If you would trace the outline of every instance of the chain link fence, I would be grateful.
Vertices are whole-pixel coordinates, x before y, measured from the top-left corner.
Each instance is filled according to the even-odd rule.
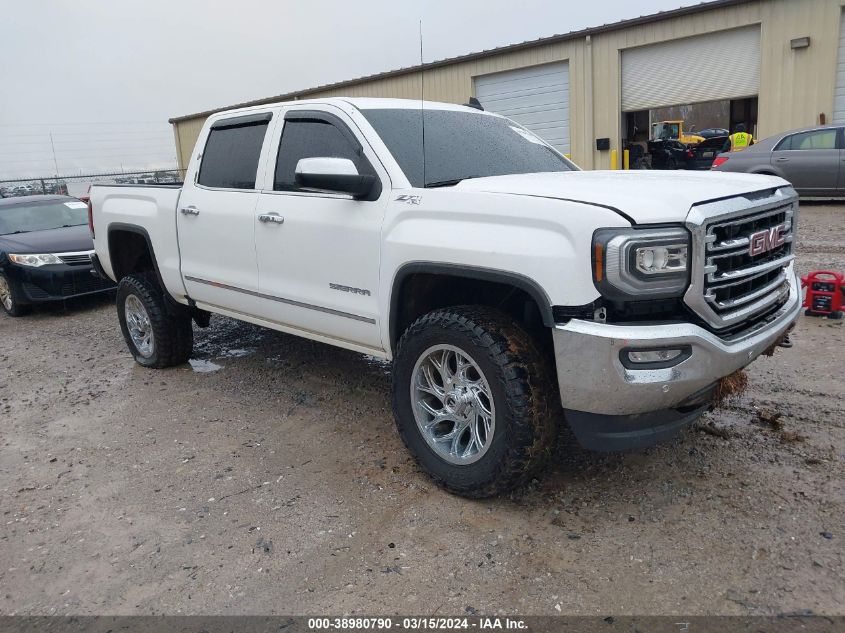
[[[95,183],[134,184],[179,184],[184,180],[185,170],[171,169],[162,170],[104,173],[64,176],[55,176],[8,180],[0,180],[0,197],[4,198],[31,195],[54,194],[70,195],[76,197],[87,196],[88,188]]]

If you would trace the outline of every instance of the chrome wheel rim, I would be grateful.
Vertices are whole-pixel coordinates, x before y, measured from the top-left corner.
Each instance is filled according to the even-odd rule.
[[[7,280],[4,276],[0,276],[0,302],[7,311],[11,311],[13,303],[12,304],[11,289]]]
[[[137,296],[133,295],[128,295],[125,301],[124,310],[128,332],[133,343],[139,354],[145,358],[149,358],[153,354],[155,347],[153,334],[149,316],[143,304]]]
[[[413,370],[411,378],[411,401],[416,422],[419,430],[426,442],[439,457],[452,464],[469,465],[481,459],[490,447],[495,431],[495,408],[489,383],[480,367],[470,355],[455,346],[442,344],[429,348],[421,354]]]

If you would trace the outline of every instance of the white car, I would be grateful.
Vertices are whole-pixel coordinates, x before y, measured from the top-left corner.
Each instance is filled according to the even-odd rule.
[[[791,328],[801,308],[792,250],[798,202],[794,190],[781,178],[740,174],[582,171],[529,131],[504,117],[462,106],[405,100],[334,98],[264,105],[214,114],[204,124],[182,186],[93,185],[91,192],[96,268],[118,283],[118,318],[131,354],[145,367],[164,367],[185,362],[192,352],[192,321],[204,326],[213,312],[393,361],[393,407],[400,435],[424,469],[449,490],[476,498],[508,490],[536,474],[550,454],[558,423],[566,420],[583,446],[600,451],[644,447],[671,436],[710,406],[718,382],[774,347]]]

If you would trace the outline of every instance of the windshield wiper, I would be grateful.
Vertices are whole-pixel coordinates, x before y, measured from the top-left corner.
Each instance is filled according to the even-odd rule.
[[[453,186],[463,181],[470,179],[479,177],[477,176],[467,176],[460,178],[432,182],[424,184],[425,188],[433,188],[440,187]]]
[[[32,232],[29,230],[17,230],[7,234],[5,235],[13,235],[27,233]]]

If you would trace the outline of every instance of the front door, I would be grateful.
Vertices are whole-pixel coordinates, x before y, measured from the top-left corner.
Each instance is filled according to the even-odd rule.
[[[256,182],[258,166],[271,116],[270,112],[218,120],[211,126],[196,175],[185,183],[176,213],[182,275],[189,295],[195,301],[213,307],[251,313],[256,307],[258,288],[258,272],[255,252],[254,213],[259,197]]]
[[[271,153],[272,186],[261,192],[255,212],[254,226],[261,298],[260,317],[349,347],[381,351],[378,298],[381,231],[389,189],[387,174],[353,123],[343,111],[332,108],[331,112],[311,111],[305,106],[287,109],[283,128],[275,130],[273,147],[279,147],[277,158]],[[370,199],[353,199],[350,195],[302,191],[296,184],[294,174],[299,159],[315,157],[346,158],[352,160],[360,173],[376,174],[379,183]]]
[[[839,150],[837,146],[838,129],[833,128],[796,133],[783,139],[772,153],[771,162],[797,190],[801,195],[810,196],[832,195],[836,192],[839,170]]]

